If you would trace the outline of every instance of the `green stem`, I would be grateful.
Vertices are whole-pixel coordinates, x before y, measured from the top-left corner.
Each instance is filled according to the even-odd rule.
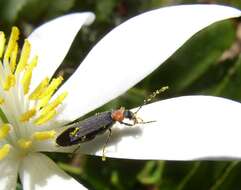
[[[239,164],[239,161],[234,161],[228,166],[227,167],[224,172],[220,177],[214,184],[214,185],[211,186],[210,190],[215,190],[219,189],[219,188],[223,183],[225,180],[229,175],[236,165]]]
[[[184,189],[185,186],[188,182],[194,175],[198,169],[201,163],[202,162],[196,161],[198,162],[195,162],[193,166],[189,172],[184,178],[179,185],[178,184],[177,190],[181,190]]]

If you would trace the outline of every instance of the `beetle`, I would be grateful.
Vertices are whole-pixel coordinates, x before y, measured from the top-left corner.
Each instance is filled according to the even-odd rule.
[[[102,112],[87,118],[81,121],[75,122],[69,126],[69,127],[57,136],[56,140],[56,144],[63,147],[70,146],[89,141],[95,138],[96,136],[105,132],[108,130],[109,132],[106,142],[103,148],[103,153],[102,160],[106,159],[105,158],[104,154],[105,148],[111,136],[111,129],[113,125],[117,122],[129,126],[133,126],[137,124],[144,124],[149,123],[155,121],[149,121],[145,122],[140,118],[136,115],[142,107],[144,105],[148,102],[152,100],[155,96],[161,92],[165,91],[169,87],[162,87],[161,89],[157,90],[153,93],[146,99],[145,99],[143,104],[136,110],[138,111],[133,112],[123,107],[114,110]],[[127,119],[133,122],[134,123],[127,123],[123,121]]]

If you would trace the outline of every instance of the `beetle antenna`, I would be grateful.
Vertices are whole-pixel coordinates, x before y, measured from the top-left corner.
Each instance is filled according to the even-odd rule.
[[[151,101],[158,95],[163,92],[169,89],[169,87],[167,86],[165,86],[155,91],[145,99],[142,105],[138,108],[136,112],[133,113],[136,115],[142,107]]]

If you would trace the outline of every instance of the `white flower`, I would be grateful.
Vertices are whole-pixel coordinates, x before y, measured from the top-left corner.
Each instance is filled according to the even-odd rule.
[[[6,39],[3,32],[0,33],[0,106],[1,110],[0,115],[0,166],[1,170],[0,179],[0,189],[7,190],[16,189],[17,175],[19,174],[24,189],[55,189],[57,184],[59,189],[85,189],[84,187],[57,167],[55,163],[43,154],[38,153],[44,148],[51,150],[66,151],[70,151],[74,148],[60,149],[55,145],[56,127],[62,125],[55,118],[60,111],[62,103],[67,95],[66,91],[62,93],[55,98],[51,98],[53,94],[61,83],[63,79],[59,77],[50,80],[52,73],[49,72],[56,61],[61,62],[68,50],[74,37],[80,28],[84,25],[90,24],[94,19],[93,13],[82,13],[69,15],[48,23],[37,29],[24,44],[19,59],[16,59],[19,51],[18,45],[19,31],[17,27],[13,27],[9,42],[5,44]],[[60,33],[65,34],[60,40],[57,29],[59,30],[63,27]],[[42,73],[41,78],[36,78],[40,75],[34,73],[37,72]],[[37,57],[35,49],[40,52]],[[42,42],[46,46],[42,48],[38,45],[43,45]],[[41,39],[41,44],[37,41]]]
[[[194,34],[205,27],[219,20],[240,16],[241,12],[233,8],[215,5],[188,5],[186,6],[177,6],[159,9],[142,14],[127,21],[114,29],[99,42],[91,51],[72,77],[51,97],[62,81],[61,77],[49,81],[46,77],[51,77],[65,56],[75,35],[81,26],[89,24],[94,20],[94,15],[90,13],[79,13],[67,15],[56,19],[41,26],[34,31],[25,42],[18,65],[15,65],[17,50],[18,29],[14,27],[8,46],[4,48],[4,34],[0,33],[0,54],[3,66],[0,66],[1,123],[0,134],[0,160],[1,173],[0,178],[0,189],[15,189],[18,172],[24,189],[54,189],[57,185],[59,189],[86,189],[76,181],[59,169],[54,162],[39,152],[46,151],[72,151],[71,148],[60,148],[55,145],[55,135],[64,124],[77,118],[100,106],[121,94],[134,85],[154,70],[170,56],[186,41]],[[116,126],[106,152],[107,156],[126,158],[145,159],[189,159],[220,156],[240,156],[240,152],[226,146],[238,143],[239,125],[238,116],[241,112],[241,104],[220,98],[200,96],[191,96],[171,99],[147,105],[140,112],[140,116],[145,120],[156,120],[157,122],[140,126],[135,128],[123,128],[118,130],[120,126]],[[106,135],[97,137],[95,141],[84,143],[80,146],[80,151],[92,154],[101,154],[101,149],[106,138]],[[228,135],[233,137],[222,143],[223,139]]]

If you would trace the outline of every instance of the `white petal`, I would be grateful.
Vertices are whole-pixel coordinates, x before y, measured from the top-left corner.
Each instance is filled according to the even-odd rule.
[[[47,140],[43,141],[35,142],[34,146],[34,150],[36,150],[36,152],[58,152],[69,153],[73,153],[77,147],[77,146],[66,147],[62,147],[58,146],[55,142],[55,140]]]
[[[74,39],[80,28],[84,25],[88,25],[93,22],[95,17],[93,13],[87,12],[83,13],[75,13],[66,15],[55,19],[42,25],[33,31],[33,32],[28,38],[31,43],[32,48],[31,51],[31,57],[38,54],[39,60],[38,65],[34,71],[33,79],[31,84],[32,88],[35,87],[38,82],[47,76],[51,77],[62,61],[66,55]]]
[[[71,177],[68,175],[63,171],[50,159],[46,156],[42,154],[38,153],[33,153],[35,154],[31,154],[23,160],[22,165],[20,169],[20,176],[23,187],[24,190],[50,190],[59,189],[57,190],[76,189],[81,190],[86,188],[84,187]]]
[[[113,134],[106,150],[106,156],[118,158],[141,159],[182,160],[205,159],[224,159],[241,158],[241,152],[240,148],[241,140],[240,136],[241,132],[241,122],[240,118],[241,112],[241,104],[227,99],[207,96],[188,96],[165,100],[150,104],[141,109],[138,115],[145,121],[151,121],[156,120],[156,122],[140,125],[133,127],[128,127],[121,125],[113,126]],[[102,148],[106,139],[106,135],[99,136],[91,142],[81,145],[80,151],[91,154],[102,155]]]
[[[5,159],[0,161],[0,189],[5,190],[15,190],[16,188],[17,178],[19,163],[19,161],[13,158],[9,158],[9,157]]]
[[[184,43],[197,32],[209,25],[217,21],[233,17],[237,17],[241,15],[240,11],[236,9],[228,7],[216,5],[186,5],[184,6],[175,6],[159,9],[142,14],[127,21],[114,29],[107,35],[93,48],[79,68],[69,80],[62,86],[61,91],[66,90],[70,93],[66,101],[66,107],[62,114],[59,118],[64,120],[68,119],[72,120],[100,106],[121,94],[137,83],[154,70],[170,56]]]

